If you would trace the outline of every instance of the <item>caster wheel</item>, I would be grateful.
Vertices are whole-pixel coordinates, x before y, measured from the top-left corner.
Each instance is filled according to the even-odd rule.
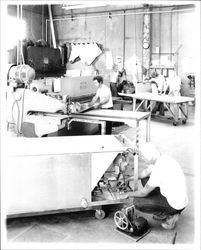
[[[101,210],[96,210],[95,213],[95,218],[99,220],[101,220],[105,218],[105,214],[104,210],[103,210],[99,209]]]
[[[186,120],[182,120],[182,124],[186,124]]]
[[[173,126],[177,126],[177,122],[173,122]]]

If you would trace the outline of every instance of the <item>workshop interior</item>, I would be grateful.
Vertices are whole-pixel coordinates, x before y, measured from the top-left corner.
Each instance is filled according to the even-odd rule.
[[[103,1],[66,1],[62,3],[23,2],[12,1],[5,5],[6,17],[6,68],[5,77],[7,81],[4,87],[5,119],[4,143],[5,161],[1,164],[3,169],[5,221],[5,247],[20,243],[24,244],[39,243],[62,243],[67,250],[69,243],[122,243],[126,247],[134,247],[145,244],[196,244],[196,220],[194,186],[197,177],[195,160],[196,154],[196,110],[199,104],[199,97],[196,92],[200,82],[199,74],[200,68],[199,60],[200,28],[196,18],[200,7],[198,1],[154,1],[127,1],[123,2]],[[189,202],[173,230],[166,230],[148,213],[139,210],[135,202],[135,194],[142,185],[139,180],[142,162],[140,156],[141,144],[153,143],[159,150],[178,161],[185,175]],[[102,85],[98,87],[93,83],[102,76],[103,84],[111,94],[112,109],[104,108],[100,96],[98,108],[92,103]],[[111,124],[111,132],[107,133],[108,124]]]

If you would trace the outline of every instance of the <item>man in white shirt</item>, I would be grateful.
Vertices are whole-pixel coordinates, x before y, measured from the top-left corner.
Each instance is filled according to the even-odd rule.
[[[174,71],[170,71],[169,76],[167,79],[166,91],[167,89],[169,90],[168,95],[171,96],[180,96],[181,84],[181,78],[177,75],[175,71],[173,70]]]
[[[118,95],[117,85],[118,83],[119,77],[119,73],[118,68],[116,64],[114,64],[113,67],[112,71],[110,75],[110,88],[112,96],[113,96],[117,97]]]
[[[90,106],[97,109],[97,108],[106,109],[113,109],[113,104],[111,92],[109,87],[104,84],[103,83],[103,77],[101,76],[95,76],[93,79],[94,84],[98,87],[96,94],[93,98],[89,105]],[[106,123],[106,134],[111,134],[112,128],[112,122],[108,121]]]
[[[134,203],[137,209],[143,212],[153,213],[154,214],[153,218],[161,221],[161,226],[166,229],[173,229],[178,221],[180,214],[188,204],[188,200],[186,188],[185,177],[181,167],[176,160],[166,155],[159,152],[153,144],[149,143],[146,143],[140,146],[139,155],[139,179],[141,179],[142,184],[141,188],[134,192]]]
[[[163,75],[156,73],[158,72],[153,72],[151,77],[150,82],[152,85],[152,92],[153,94],[160,95],[164,93],[165,83],[165,79]],[[156,102],[156,103],[152,111],[152,114],[155,114],[158,110],[160,115],[164,115],[164,107],[163,103],[159,102]]]

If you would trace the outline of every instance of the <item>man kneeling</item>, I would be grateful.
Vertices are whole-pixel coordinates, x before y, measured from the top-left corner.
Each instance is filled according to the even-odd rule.
[[[161,226],[166,229],[173,229],[178,221],[180,214],[188,204],[188,199],[186,190],[186,186],[185,177],[180,165],[172,158],[166,155],[159,152],[153,144],[149,143],[146,143],[140,146],[139,155],[139,179],[141,179],[142,187],[134,192],[134,204],[137,209],[143,212],[154,213],[153,218],[161,221]]]

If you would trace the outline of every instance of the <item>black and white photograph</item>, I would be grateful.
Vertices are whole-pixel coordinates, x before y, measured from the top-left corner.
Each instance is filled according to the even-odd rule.
[[[200,1],[146,1],[139,0],[117,1],[62,1],[2,0],[0,4],[1,9],[1,83],[0,87],[1,151],[1,249],[163,249],[200,249],[200,138],[200,86],[201,74],[200,53],[201,35],[200,18],[201,8]]]

